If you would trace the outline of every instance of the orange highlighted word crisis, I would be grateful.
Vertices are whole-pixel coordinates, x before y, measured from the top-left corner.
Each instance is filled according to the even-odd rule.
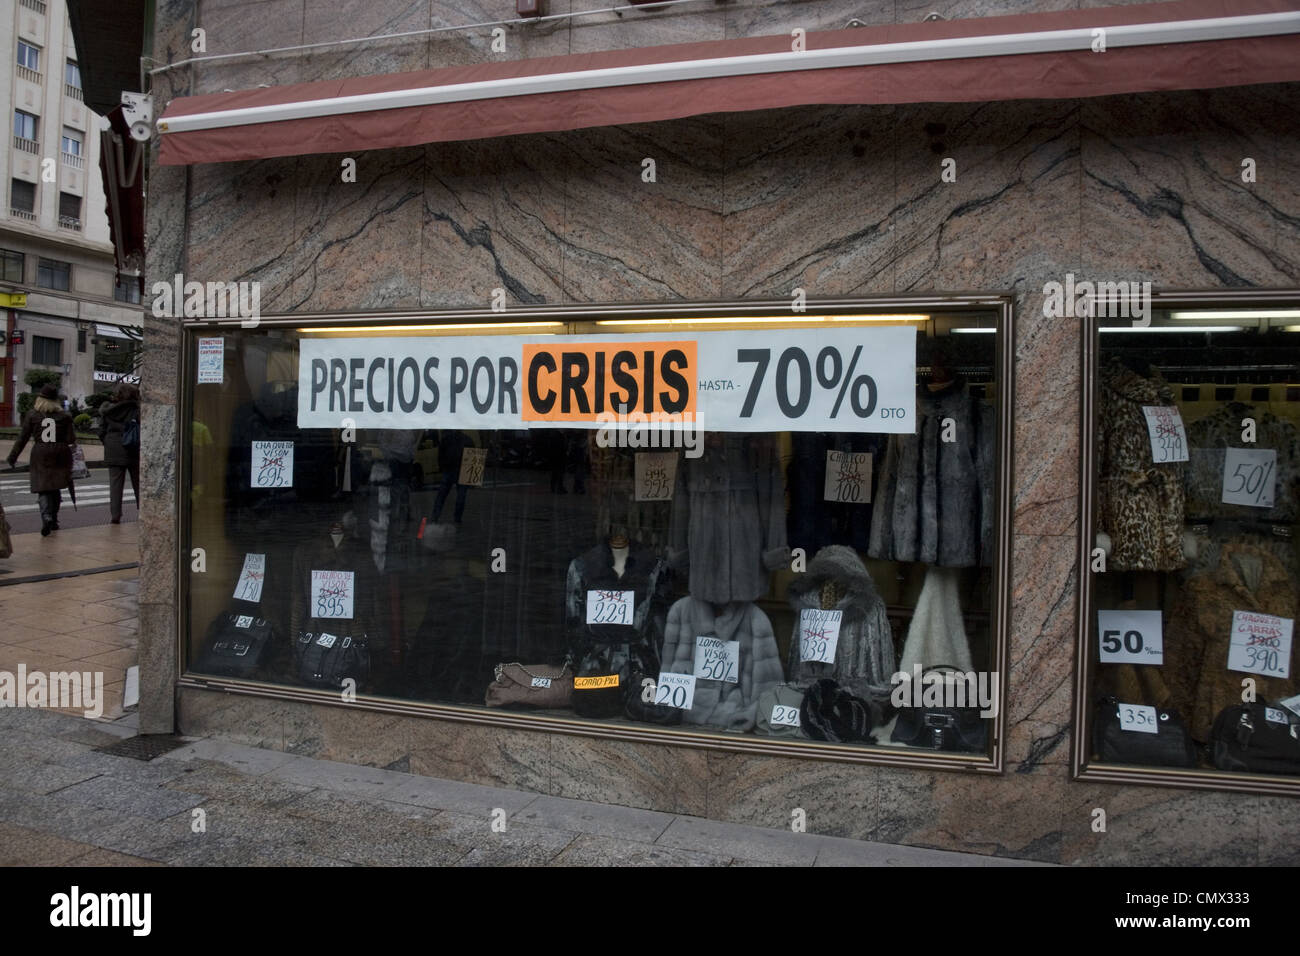
[[[669,342],[573,343],[524,344],[523,348],[524,384],[520,415],[523,421],[594,423],[620,411],[675,415],[689,421],[695,417],[698,373],[696,341]]]

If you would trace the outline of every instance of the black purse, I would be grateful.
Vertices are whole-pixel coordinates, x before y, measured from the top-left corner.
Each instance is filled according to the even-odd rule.
[[[1157,710],[1156,733],[1135,732],[1122,729],[1118,700],[1112,696],[1100,700],[1094,713],[1093,734],[1093,746],[1101,761],[1109,763],[1137,764],[1151,766],[1191,767],[1196,765],[1196,749],[1179,715],[1174,710]]]
[[[684,714],[682,709],[655,703],[657,696],[657,673],[650,673],[644,669],[637,667],[632,670],[628,686],[625,693],[624,713],[629,719],[661,725],[676,725],[682,722]]]
[[[298,678],[307,684],[334,689],[342,688],[345,681],[351,679],[359,686],[370,674],[370,657],[366,635],[335,634],[323,632],[300,632],[294,647]]]
[[[1225,707],[1216,717],[1211,732],[1211,747],[1214,764],[1219,770],[1280,774],[1300,774],[1300,718],[1286,709],[1258,702]],[[1282,716],[1282,721],[1268,719],[1270,710],[1273,717]]]
[[[890,738],[891,742],[903,744],[908,746],[955,752],[986,753],[988,747],[987,726],[979,707],[908,706],[900,708]],[[924,673],[957,671],[949,665],[937,665],[926,669]]]
[[[192,666],[196,672],[242,678],[252,678],[258,676],[274,643],[274,629],[268,620],[235,611],[220,613],[209,627],[202,650]]]

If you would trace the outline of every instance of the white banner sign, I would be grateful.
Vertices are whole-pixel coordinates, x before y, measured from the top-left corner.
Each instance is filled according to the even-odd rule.
[[[298,426],[306,428],[341,428],[345,419],[362,428],[460,427],[474,429],[549,427],[622,429],[660,425],[669,429],[696,428],[714,431],[838,431],[914,434],[916,329],[909,325],[867,327],[689,333],[666,332],[657,336],[536,336],[305,338],[300,342]]]

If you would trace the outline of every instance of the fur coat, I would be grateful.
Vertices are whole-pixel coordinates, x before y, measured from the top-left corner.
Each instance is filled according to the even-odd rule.
[[[690,596],[678,600],[668,611],[664,643],[660,657],[663,671],[693,674],[697,637],[714,637],[724,641],[739,641],[739,667],[738,681],[732,682],[699,678],[696,682],[693,706],[684,715],[685,723],[709,725],[731,731],[744,732],[752,730],[756,722],[758,698],[766,691],[774,688],[784,681],[778,648],[770,621],[761,609],[749,602],[733,602],[715,609],[714,605]]]
[[[13,465],[29,441],[34,441],[30,464],[29,488],[32,493],[51,492],[69,487],[72,463],[71,446],[76,441],[72,417],[55,401],[39,396],[22,423],[22,430],[8,456],[9,464]],[[53,441],[43,441],[44,428],[43,423],[46,418],[54,419]]]
[[[895,656],[890,625],[885,606],[864,563],[852,549],[834,544],[819,551],[808,566],[806,573],[797,577],[789,587],[789,599],[796,616],[787,665],[791,683],[805,688],[820,678],[834,679],[858,697],[881,699],[889,697],[895,666]],[[806,609],[838,610],[842,613],[834,663],[800,661],[800,613]]]
[[[973,671],[972,662],[961,609],[959,583],[960,571],[932,566],[927,572],[904,645],[899,671],[911,675],[915,664],[920,664],[923,671],[932,666],[948,665],[964,672]]]
[[[1186,512],[1187,519],[1206,519],[1221,518],[1268,522],[1291,523],[1297,521],[1297,506],[1300,501],[1300,437],[1294,424],[1281,419],[1264,409],[1238,402],[1230,402],[1217,411],[1188,425],[1189,457],[1185,472]],[[1273,508],[1265,508],[1221,502],[1226,448],[1267,449],[1276,451],[1276,464]],[[1242,442],[1242,420],[1250,417],[1256,422],[1255,443]]]
[[[630,549],[622,576],[616,575],[611,547],[603,542],[571,561],[566,575],[565,630],[571,654],[578,661],[593,644],[643,644],[652,655],[657,654],[663,637],[668,595],[669,574],[666,564],[647,549]],[[627,624],[586,624],[588,594],[590,590],[633,591],[633,620]]]

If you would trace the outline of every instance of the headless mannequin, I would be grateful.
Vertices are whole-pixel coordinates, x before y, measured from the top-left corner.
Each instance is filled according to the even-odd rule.
[[[616,576],[621,579],[623,576],[630,551],[630,542],[626,535],[616,534],[609,538],[608,542],[611,549],[613,568]]]

